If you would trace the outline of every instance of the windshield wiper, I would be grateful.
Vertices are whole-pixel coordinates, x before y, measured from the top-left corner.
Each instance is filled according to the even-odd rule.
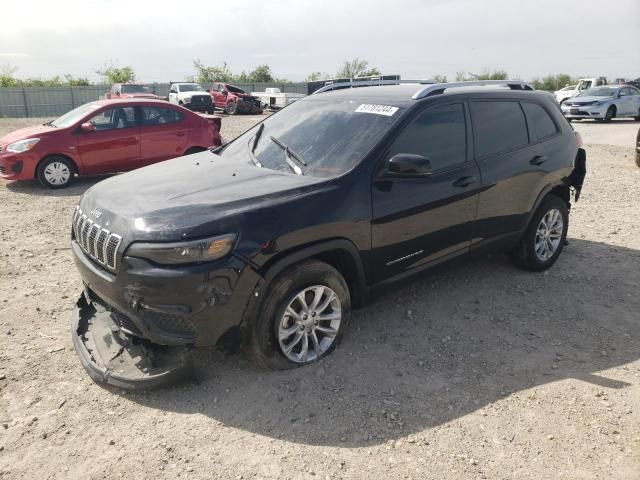
[[[262,133],[264,129],[264,123],[261,123],[255,135],[253,143],[251,150],[252,154],[254,152],[261,137]]]
[[[305,175],[300,166],[307,167],[307,163],[304,160],[301,155],[293,151],[285,144],[281,141],[275,137],[271,136],[270,139],[285,151],[285,159],[290,168],[298,175]]]
[[[51,126],[56,127],[53,123],[54,120],[52,120],[48,122],[41,124],[44,126]]]

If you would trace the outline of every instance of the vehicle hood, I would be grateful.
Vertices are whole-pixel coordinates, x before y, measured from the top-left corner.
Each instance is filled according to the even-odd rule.
[[[210,96],[210,93],[209,93],[205,91],[191,91],[189,92],[180,92],[179,95],[183,97],[189,96]]]
[[[614,97],[609,97],[589,96],[585,96],[583,97],[575,97],[570,100],[570,103],[583,104],[594,102],[596,101],[601,102],[605,102],[614,100]]]
[[[300,176],[257,167],[252,164],[226,160],[208,151],[153,165],[110,178],[97,184],[87,191],[80,202],[80,209],[102,227],[122,236],[124,241],[143,240],[175,240],[200,237],[229,232],[229,228],[235,228],[245,214],[273,206],[318,190],[323,182],[326,186],[331,182],[326,179]]]
[[[46,136],[61,130],[55,127],[41,125],[39,126],[22,128],[14,131],[0,138],[0,144],[6,145],[23,139],[44,136]]]
[[[150,93],[124,93],[126,94],[121,94],[120,98],[143,98],[157,99],[161,98],[157,95]]]

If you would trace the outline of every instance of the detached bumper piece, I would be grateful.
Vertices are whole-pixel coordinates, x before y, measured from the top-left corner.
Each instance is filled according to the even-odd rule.
[[[147,390],[171,385],[192,376],[191,349],[180,346],[161,346],[124,333],[113,319],[111,313],[97,304],[88,302],[83,294],[78,300],[73,312],[71,331],[74,347],[83,366],[93,380],[129,390]]]

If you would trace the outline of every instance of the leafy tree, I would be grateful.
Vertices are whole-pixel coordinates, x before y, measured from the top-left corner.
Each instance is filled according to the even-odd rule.
[[[96,70],[96,74],[103,76],[105,83],[122,83],[131,82],[135,81],[135,73],[132,67],[128,66],[122,67],[121,68],[112,64],[108,66],[107,65],[101,70]]]
[[[70,86],[87,86],[91,85],[91,82],[85,77],[79,77],[75,78],[71,75],[69,74],[65,74],[64,76],[66,84]]]
[[[376,67],[369,68],[369,61],[363,60],[356,58],[350,61],[348,60],[344,62],[340,70],[336,74],[336,78],[352,78],[366,76],[370,76],[381,75],[381,73]]]
[[[263,64],[256,67],[248,74],[247,78],[249,82],[257,82],[255,83],[262,82],[271,82],[275,81],[270,68],[267,64]]]
[[[577,83],[577,79],[571,77],[570,75],[561,73],[562,74],[552,74],[544,76],[542,79],[536,77],[531,82],[533,87],[539,90],[553,91],[561,89],[565,86]]]
[[[456,72],[456,81],[486,80],[503,80],[508,79],[508,73],[504,70],[498,69],[494,70],[484,69],[482,74],[476,75],[471,73],[465,72]]]
[[[8,63],[0,65],[0,87],[13,87],[17,86],[18,81],[13,76],[17,68]]]
[[[317,71],[315,72],[311,72],[304,80],[308,82],[321,80],[330,79],[331,77],[328,73],[320,72],[321,71]]]
[[[441,75],[437,74],[433,76],[432,79],[438,83],[447,83],[448,80],[446,75]]]
[[[193,63],[197,73],[194,78],[195,81],[205,86],[206,86],[214,82],[221,82],[225,83],[235,81],[235,77],[228,67],[227,63],[223,62],[222,66],[205,66],[200,59],[196,59]]]

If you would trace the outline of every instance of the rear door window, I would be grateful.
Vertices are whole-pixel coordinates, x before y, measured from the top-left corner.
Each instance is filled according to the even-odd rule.
[[[523,101],[522,105],[526,114],[530,129],[538,140],[543,140],[556,134],[558,130],[556,125],[547,111],[540,105]]]
[[[440,170],[466,162],[466,124],[463,103],[435,106],[421,113],[407,125],[394,141],[390,149],[390,156],[400,153],[407,153],[421,155],[431,161],[433,170]]]
[[[524,112],[517,101],[495,101],[479,101],[471,102],[471,109],[475,141],[476,157],[485,157],[527,146],[529,141]]]
[[[142,106],[143,116],[143,125],[158,125],[176,123],[183,119],[183,115],[181,112],[168,108]]]

